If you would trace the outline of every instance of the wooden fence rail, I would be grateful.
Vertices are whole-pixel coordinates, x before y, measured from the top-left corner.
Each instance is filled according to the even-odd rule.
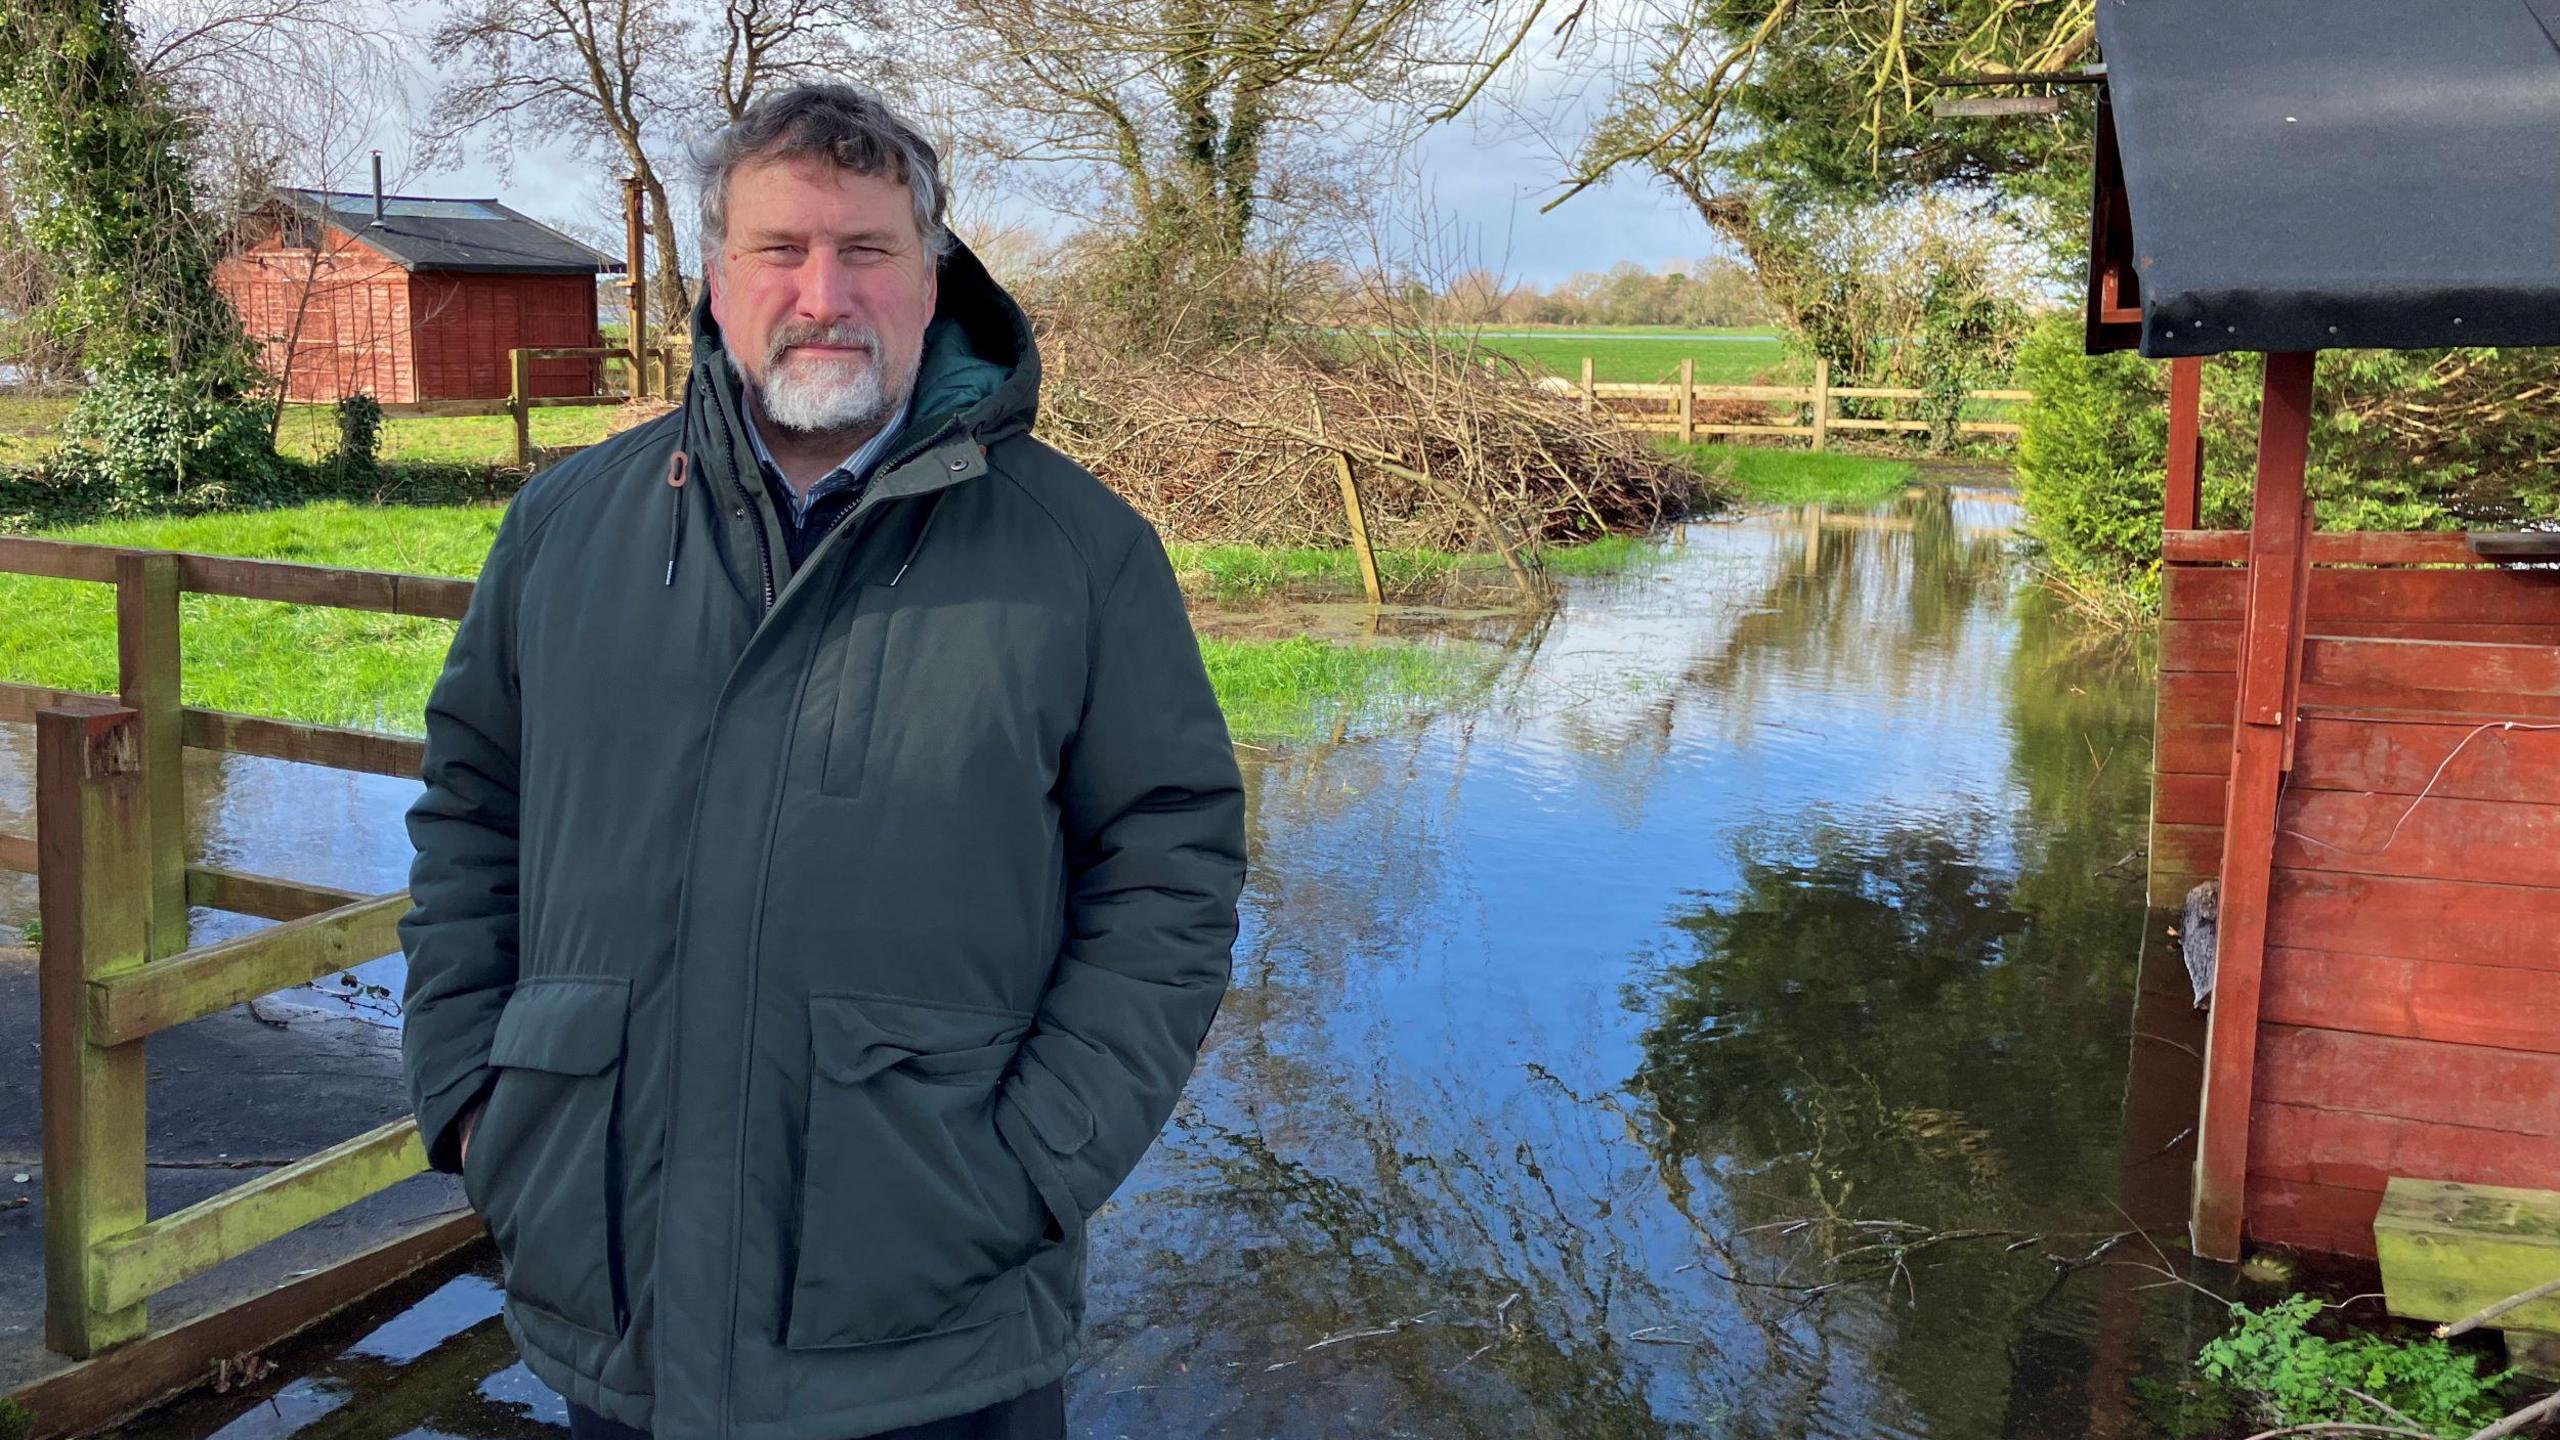
[[[112,585],[117,595],[119,694],[108,698],[19,683],[0,684],[0,723],[33,723],[37,731],[37,835],[0,835],[0,869],[36,873],[43,933],[39,969],[47,1272],[45,1344],[83,1360],[143,1337],[152,1295],[424,1171],[426,1158],[412,1119],[382,1126],[156,1220],[145,1206],[144,1046],[151,1035],[397,951],[396,921],[410,903],[405,892],[371,896],[189,863],[181,780],[184,749],[250,754],[384,775],[417,777],[423,749],[417,738],[296,723],[181,704],[179,598],[187,592],[455,620],[467,609],[472,581],[0,536],[0,572]],[[209,906],[281,922],[237,939],[196,947],[188,935],[188,907]],[[469,1232],[447,1226],[453,1244]]]
[[[511,461],[517,465],[531,464],[536,452],[530,436],[530,413],[536,409],[590,407],[622,404],[641,394],[670,400],[683,371],[687,341],[661,342],[648,347],[652,375],[640,375],[633,351],[626,347],[529,347],[510,350],[510,395],[506,398],[434,400],[385,404],[380,407],[385,418],[512,417],[514,434]],[[606,359],[620,362],[626,375],[626,393],[576,396],[540,396],[531,394],[530,368],[533,361],[556,359]]]
[[[1585,414],[1607,413],[1628,429],[1677,434],[1686,442],[1704,435],[1741,435],[1807,438],[1816,451],[1828,449],[1832,431],[1927,433],[1936,428],[1932,421],[1841,415],[1838,401],[1908,402],[1928,398],[1930,392],[1915,388],[1832,386],[1828,361],[1817,361],[1815,379],[1811,385],[1696,385],[1693,360],[1684,359],[1678,383],[1595,382],[1593,359],[1584,356],[1579,384],[1552,378],[1546,385],[1579,394]],[[1700,403],[1754,402],[1769,406],[1801,407],[1803,417],[1761,422],[1699,419]],[[1956,428],[1960,434],[2016,438],[2022,427],[2006,421],[1960,420]],[[2014,389],[1966,390],[1966,403],[2021,403],[2033,400],[2033,391]]]

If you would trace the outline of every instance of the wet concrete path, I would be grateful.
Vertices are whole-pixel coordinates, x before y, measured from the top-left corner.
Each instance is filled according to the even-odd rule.
[[[1453,659],[1448,694],[1347,716],[1316,739],[1246,747],[1255,861],[1232,990],[1172,1128],[1095,1225],[1087,1358],[1070,1380],[1070,1431],[1080,1437],[2158,1435],[2214,1307],[2138,1267],[2140,1241],[2070,1269],[2136,1213],[2170,1221],[2193,1097],[2191,1038],[2135,1024],[2152,688],[2138,654],[2086,641],[2022,590],[2005,495],[1959,488],[1852,517],[1793,511],[1704,526],[1623,578],[1575,582],[1561,613],[1536,628],[1475,619],[1429,640]],[[203,1397],[133,1433],[162,1438],[554,1435],[561,1406],[513,1362],[486,1265],[405,1308],[355,1324],[253,1396]],[[399,785],[331,776],[317,800],[294,777],[243,765],[217,787],[206,840],[242,864],[367,888],[400,883]]]

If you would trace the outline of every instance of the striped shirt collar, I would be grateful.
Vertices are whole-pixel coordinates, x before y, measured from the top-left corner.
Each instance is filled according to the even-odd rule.
[[[757,462],[766,475],[790,501],[795,525],[804,519],[810,506],[825,494],[862,482],[873,465],[883,458],[891,442],[905,426],[909,413],[908,401],[902,400],[896,411],[880,429],[839,464],[813,483],[804,496],[792,490],[758,431],[751,404],[740,408]]]

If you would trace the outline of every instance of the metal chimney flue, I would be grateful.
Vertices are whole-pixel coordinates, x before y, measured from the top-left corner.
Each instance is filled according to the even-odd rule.
[[[385,204],[381,150],[375,149],[371,153],[373,192],[373,225],[382,225],[385,217]]]

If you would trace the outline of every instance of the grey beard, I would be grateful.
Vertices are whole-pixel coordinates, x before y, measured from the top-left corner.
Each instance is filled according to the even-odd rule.
[[[882,353],[876,336],[866,332],[857,336],[831,337],[868,343],[871,362],[854,374],[827,373],[823,366],[792,366],[778,354],[768,357],[762,383],[747,375],[732,352],[725,357],[741,384],[754,393],[764,417],[783,430],[806,435],[850,434],[876,431],[893,414],[905,387],[893,394],[883,383]],[[777,338],[776,352],[809,338],[801,334]]]

